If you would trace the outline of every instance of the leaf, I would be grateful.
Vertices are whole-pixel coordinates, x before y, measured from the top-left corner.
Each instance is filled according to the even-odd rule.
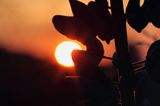
[[[56,29],[61,33],[65,35],[71,39],[77,40],[85,44],[90,40],[96,37],[97,34],[101,39],[106,41],[107,43],[114,38],[112,31],[113,32],[114,32],[113,21],[111,16],[108,10],[107,11],[103,11],[99,3],[102,3],[100,2],[89,2],[88,6],[76,0],[70,0],[71,7],[74,15],[73,17],[65,16],[59,16],[61,15],[54,16],[53,20],[53,24],[54,24]],[[108,8],[108,4],[106,1],[106,5]]]
[[[140,1],[138,0],[130,0],[127,7],[126,12],[127,18],[129,25],[133,27],[136,31],[141,32],[141,30],[145,28],[149,22],[152,22],[153,24],[154,25],[159,28],[160,28],[160,11],[159,13],[160,7],[160,0],[145,0],[145,1],[142,7],[140,7]]]
[[[143,28],[144,29],[148,23],[149,20],[147,16],[146,18],[146,14],[147,14],[143,7],[140,7],[139,0],[130,0],[129,2],[126,10],[127,20],[130,26],[134,28],[137,32],[141,32]]]
[[[77,19],[73,17],[71,17],[56,15],[58,16],[54,16],[53,21],[55,28],[61,33],[71,39],[80,41],[81,43],[86,44],[86,42],[92,38],[94,38],[96,35],[92,33],[92,31],[89,26]]]

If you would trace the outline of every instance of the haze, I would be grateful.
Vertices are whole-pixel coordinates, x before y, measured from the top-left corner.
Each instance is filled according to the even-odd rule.
[[[58,32],[57,32],[53,26],[51,21],[53,16],[58,14],[61,15],[72,15],[68,0],[0,0],[0,47],[8,50],[14,52],[29,54],[36,57],[46,59],[50,59],[56,46],[61,42],[65,40],[69,40],[69,39],[63,36]],[[141,59],[145,58],[145,54],[150,44],[155,40],[152,39],[159,39],[160,35],[160,30],[154,27],[154,26],[150,24],[143,32],[139,34],[136,32],[130,27],[129,27],[127,23],[127,29],[129,37],[129,42],[131,46],[135,47],[138,51],[139,56]],[[107,47],[104,43],[106,52],[105,55],[111,56],[113,54],[114,50],[114,44],[112,40],[112,43],[108,46]],[[124,5],[126,6],[128,0],[124,0]],[[90,0],[80,0],[86,3]]]

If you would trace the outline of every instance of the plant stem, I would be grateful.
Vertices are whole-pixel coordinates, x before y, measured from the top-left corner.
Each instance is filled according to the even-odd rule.
[[[114,20],[115,32],[116,32],[115,39],[116,52],[117,54],[118,67],[120,74],[122,77],[120,83],[121,92],[122,102],[122,106],[135,106],[134,93],[134,75],[132,70],[132,66],[130,60],[128,50],[128,43],[126,27],[126,20],[123,8],[123,1],[121,0],[111,0],[111,5],[112,15]]]

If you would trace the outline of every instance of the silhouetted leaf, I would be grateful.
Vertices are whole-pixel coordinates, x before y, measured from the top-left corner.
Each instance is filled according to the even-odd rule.
[[[146,68],[146,69],[150,76],[152,80],[153,80],[159,83],[160,85],[160,40],[159,40],[155,42],[154,42],[149,49],[147,54],[146,61],[146,66],[145,64]]]
[[[108,4],[106,0],[106,6],[101,6],[103,3],[97,1],[95,2],[89,2],[89,4],[87,5],[75,0],[70,0],[71,7],[74,15],[73,17],[61,16],[56,16],[53,18],[53,22],[57,30],[68,37],[72,39],[75,39],[83,43],[84,44],[93,38],[95,38],[97,34],[102,40],[104,40],[108,43],[114,38],[113,34],[114,30],[112,18],[108,10],[108,8],[104,9],[106,7],[108,7]]]
[[[69,38],[75,40],[77,40],[84,44],[86,44],[87,41],[96,36],[96,34],[92,33],[92,32],[89,26],[84,23],[80,20],[77,20],[79,19],[73,17],[59,16],[54,16],[53,21],[54,24],[56,29],[61,33],[65,35]]]
[[[129,25],[135,29],[136,31],[141,32],[141,30],[145,28],[148,23],[149,19],[148,21],[148,17],[146,17],[146,13],[147,14],[143,7],[140,7],[139,0],[130,0],[129,2],[126,10],[127,18]]]
[[[143,30],[149,22],[152,22],[155,26],[160,28],[160,12],[159,14],[160,6],[160,1],[158,0],[145,0],[143,5],[142,6],[141,8],[140,5],[140,0],[130,0],[127,7],[126,11],[128,23],[131,25],[129,26],[132,26],[136,31],[141,32],[142,28]]]

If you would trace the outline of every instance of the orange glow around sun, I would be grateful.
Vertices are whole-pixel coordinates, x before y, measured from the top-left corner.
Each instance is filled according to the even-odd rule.
[[[78,43],[71,41],[65,41],[61,43],[56,47],[55,53],[55,57],[58,63],[64,66],[69,67],[73,67],[74,65],[73,61],[72,60],[71,54],[73,50],[77,49],[81,50],[82,48]]]

